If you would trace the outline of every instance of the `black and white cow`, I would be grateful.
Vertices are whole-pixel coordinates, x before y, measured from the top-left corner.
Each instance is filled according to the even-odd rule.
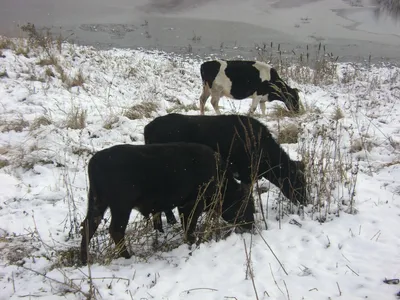
[[[116,245],[121,246],[119,255],[126,258],[131,257],[126,247],[124,237],[131,211],[135,209],[145,216],[153,215],[162,211],[170,211],[177,206],[185,230],[185,239],[192,244],[195,239],[193,234],[198,218],[203,211],[210,209],[211,202],[219,187],[221,187],[220,208],[223,218],[228,222],[237,224],[243,230],[251,230],[254,221],[253,207],[247,204],[245,194],[240,185],[229,171],[222,173],[221,160],[216,159],[216,153],[208,146],[190,143],[171,143],[154,145],[117,145],[100,151],[93,155],[88,164],[89,189],[88,196],[88,208],[86,217],[82,224],[81,257],[82,263],[86,265],[88,246],[107,208],[111,209],[111,223],[109,228],[110,234]],[[225,179],[221,179],[223,174]]]
[[[213,60],[202,63],[200,69],[203,87],[202,93],[200,97],[200,114],[204,115],[205,105],[209,96],[211,95],[211,103],[216,113],[221,114],[218,106],[220,98],[223,96],[238,100],[242,100],[246,98],[252,98],[252,103],[248,114],[253,114],[259,103],[264,116],[265,114],[265,102],[268,101],[278,100],[283,102],[290,111],[298,112],[300,108],[300,103],[298,89],[292,88],[283,81],[273,67],[265,63],[257,61],[251,61],[233,60],[229,61],[221,60]]]
[[[220,154],[221,158],[232,165],[231,171],[236,170],[247,196],[251,196],[252,184],[255,178],[263,177],[279,188],[285,196],[295,204],[307,204],[307,190],[303,162],[292,160],[289,156],[274,139],[266,126],[251,116],[235,115],[204,116],[196,115],[185,115],[172,113],[167,115],[158,117],[146,125],[144,129],[145,144],[180,142],[200,143],[210,147]]]

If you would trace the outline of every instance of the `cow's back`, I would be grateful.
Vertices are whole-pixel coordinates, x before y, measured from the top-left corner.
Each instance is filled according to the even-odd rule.
[[[213,150],[205,145],[184,143],[173,143],[169,144],[145,145],[118,145],[98,152],[94,155],[89,163],[89,180],[94,187],[96,194],[109,198],[116,197],[131,198],[131,203],[124,203],[126,209],[135,207],[145,215],[149,213],[151,209],[162,210],[181,205],[178,201],[182,201],[198,189],[198,186],[216,176],[216,164]]]
[[[270,133],[263,124],[253,118],[240,115],[198,116],[190,116],[175,113],[156,118],[145,127],[145,141],[151,143],[161,143],[178,142],[182,141],[205,144],[221,154],[222,158],[226,159],[235,164],[240,164],[242,169],[250,167],[251,158],[251,154],[256,154],[258,144],[254,141],[262,140],[269,137]]]

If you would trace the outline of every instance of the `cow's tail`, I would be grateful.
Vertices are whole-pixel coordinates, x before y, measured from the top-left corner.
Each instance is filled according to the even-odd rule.
[[[81,260],[83,264],[86,264],[87,258],[87,251],[89,243],[100,223],[105,211],[107,208],[107,203],[100,201],[102,200],[97,193],[97,190],[100,185],[96,182],[96,178],[100,175],[98,171],[94,169],[93,156],[92,159],[89,163],[88,169],[89,179],[88,204],[87,209],[87,213],[86,217],[81,224],[82,229],[81,230],[82,239],[81,244]]]

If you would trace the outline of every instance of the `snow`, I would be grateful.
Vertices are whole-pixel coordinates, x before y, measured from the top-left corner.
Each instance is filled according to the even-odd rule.
[[[259,211],[256,215],[258,231],[253,234],[232,234],[225,239],[208,241],[190,250],[174,232],[181,226],[167,227],[165,239],[170,239],[163,250],[152,250],[152,234],[147,234],[141,241],[132,241],[130,250],[135,252],[131,259],[107,258],[106,253],[112,246],[107,230],[108,223],[100,228],[90,253],[100,259],[89,267],[97,297],[104,299],[385,299],[394,299],[400,287],[383,283],[384,278],[400,278],[400,233],[397,229],[400,216],[400,69],[392,66],[379,65],[366,68],[349,63],[339,65],[337,77],[333,83],[322,86],[297,83],[294,79],[289,82],[301,90],[301,99],[307,108],[305,114],[294,118],[257,117],[268,126],[274,135],[286,124],[300,124],[301,132],[298,144],[282,144],[295,160],[308,153],[308,174],[314,189],[313,202],[300,215],[283,200],[283,205],[277,204],[281,197],[277,188],[261,179],[260,185],[270,190],[261,194],[262,203],[268,213],[266,230]],[[1,50],[5,58],[0,58],[0,73],[6,71],[7,75],[0,78],[0,161],[8,163],[0,169],[0,299],[38,298],[43,299],[84,299],[89,290],[88,268],[69,263],[68,257],[60,258],[68,250],[76,254],[80,243],[79,226],[86,213],[87,174],[86,167],[91,155],[96,151],[120,143],[143,144],[143,127],[155,117],[173,111],[196,115],[201,86],[199,68],[201,60],[194,57],[173,56],[162,52],[118,49],[103,51],[63,43],[62,54],[54,53],[67,76],[72,78],[81,71],[85,80],[84,86],[66,87],[53,65],[41,66],[36,63],[47,54],[35,49],[26,57],[11,50]],[[148,117],[132,120],[124,116],[129,107],[151,100],[160,106]],[[224,98],[220,102],[223,112],[247,113],[251,100],[235,101]],[[71,129],[66,126],[69,117],[78,111],[86,111],[87,119],[84,129]],[[128,235],[143,229],[143,219],[136,211],[132,211]],[[338,106],[345,116],[337,122],[331,118]],[[333,184],[329,193],[319,194],[324,184]],[[36,124],[39,117],[49,119],[48,123]],[[271,112],[277,103],[267,103],[267,111]],[[215,114],[208,101],[206,114]],[[46,68],[53,70],[54,77],[46,76]],[[247,266],[246,252],[250,257],[250,272]]]

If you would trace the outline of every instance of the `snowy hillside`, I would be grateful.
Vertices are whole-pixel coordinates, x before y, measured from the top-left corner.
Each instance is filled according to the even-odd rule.
[[[127,233],[130,238],[130,251],[136,252],[131,259],[115,259],[112,255],[113,246],[108,235],[109,212],[91,247],[94,263],[88,267],[79,266],[80,225],[86,213],[88,185],[86,167],[91,155],[98,150],[120,143],[143,144],[143,127],[155,117],[171,112],[198,114],[198,101],[201,91],[199,68],[201,60],[168,55],[161,52],[146,52],[118,49],[103,51],[68,44],[45,50],[38,46],[34,47],[23,40],[7,41],[0,39],[0,70],[0,299],[86,299],[90,294],[99,299],[371,299],[396,299],[400,286],[384,284],[383,279],[400,278],[400,89],[400,68],[376,65],[369,68],[340,63],[327,84],[312,85],[301,78],[289,80],[290,85],[300,88],[305,112],[296,116],[287,116],[276,102],[267,104],[268,117],[256,116],[270,129],[294,159],[303,158],[307,164],[307,174],[313,202],[299,214],[279,192],[277,188],[264,180],[259,181],[264,212],[257,208],[257,231],[254,235],[233,233],[225,239],[210,241],[190,250],[181,240],[180,225],[168,227],[165,236],[158,236],[161,245],[153,247],[154,231],[136,211],[132,211]],[[220,102],[223,112],[247,113],[250,101],[234,101],[223,98]],[[208,101],[206,114],[215,114]],[[266,231],[263,212],[268,226]]]

